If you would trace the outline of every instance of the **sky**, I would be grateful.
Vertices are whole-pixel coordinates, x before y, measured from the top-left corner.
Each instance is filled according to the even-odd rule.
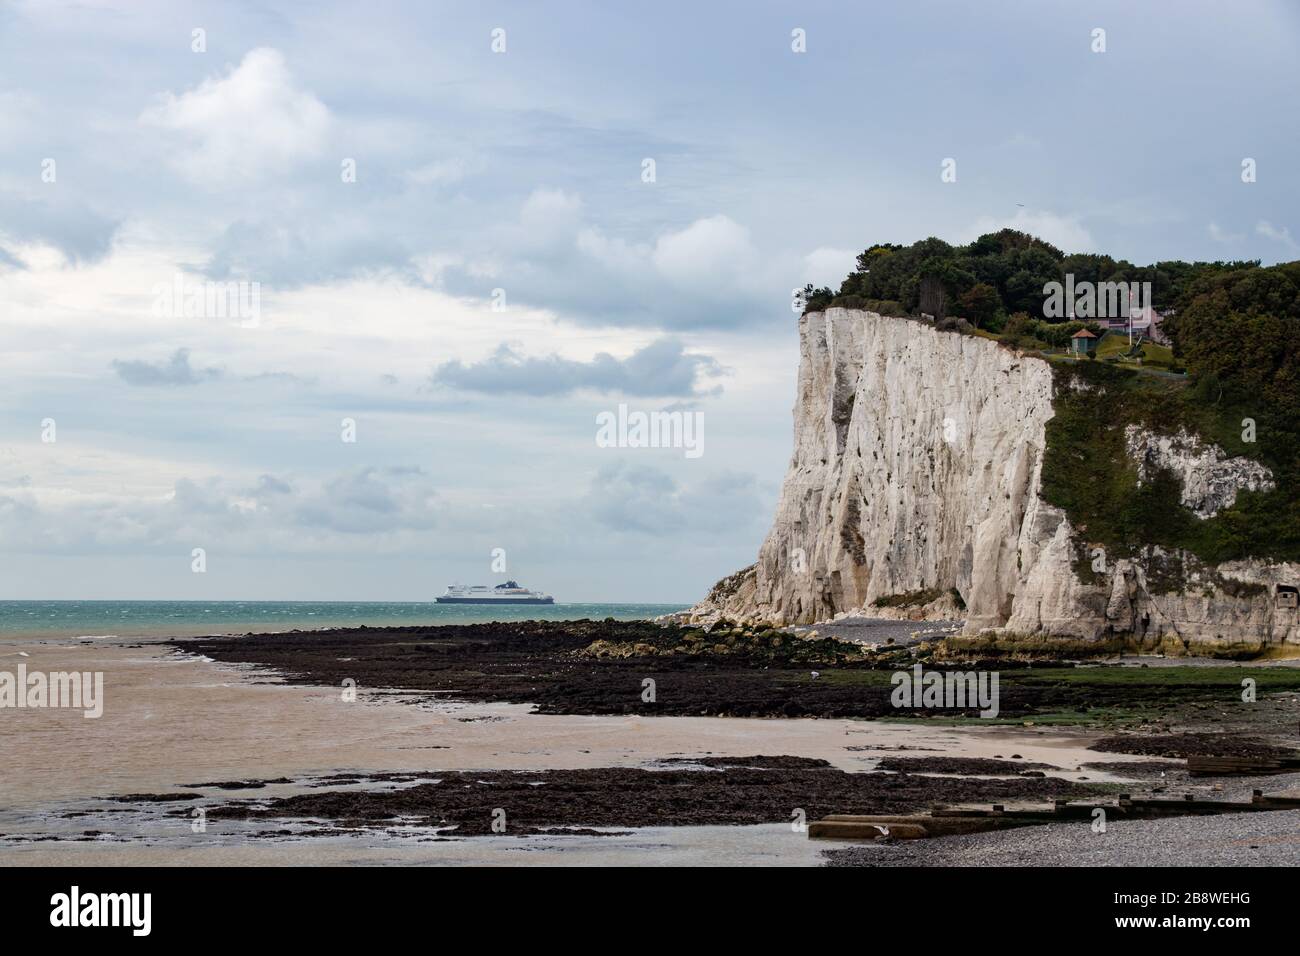
[[[1072,251],[1096,251],[1130,259],[1300,259],[1300,129],[1288,107],[1300,82],[1300,6],[1285,2],[741,3],[214,3],[0,1],[0,599],[429,600],[451,583],[498,583],[508,576],[567,601],[693,603],[719,578],[752,562],[770,522],[789,457],[799,344],[791,291],[807,282],[836,286],[866,246],[937,236],[956,243],[1011,225]],[[700,416],[700,452],[598,441],[597,416],[624,411]]]

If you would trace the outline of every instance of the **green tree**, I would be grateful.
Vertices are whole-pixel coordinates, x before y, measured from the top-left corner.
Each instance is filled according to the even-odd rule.
[[[995,317],[1002,309],[1002,299],[995,287],[985,282],[977,282],[960,296],[958,302],[962,315],[978,327],[989,328]]]

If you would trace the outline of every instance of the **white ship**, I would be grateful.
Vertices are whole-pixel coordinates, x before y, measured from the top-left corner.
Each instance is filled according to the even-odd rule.
[[[520,587],[515,581],[511,580],[494,587],[482,585],[463,585],[455,584],[448,586],[446,595],[435,598],[437,603],[486,604],[553,604],[554,600],[552,596]]]

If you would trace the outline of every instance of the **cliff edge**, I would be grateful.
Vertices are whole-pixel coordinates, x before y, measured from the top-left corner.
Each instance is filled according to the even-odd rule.
[[[800,366],[794,416],[794,449],[774,521],[755,564],[719,582],[689,616],[791,624],[815,623],[847,612],[875,616],[965,614],[964,639],[994,645],[1041,643],[1080,649],[1157,649],[1170,653],[1252,654],[1300,649],[1300,627],[1294,589],[1300,582],[1300,564],[1249,560],[1208,566],[1188,553],[1156,547],[1113,560],[1041,494],[1047,430],[1060,389],[1088,387],[1063,384],[1047,360],[1008,349],[991,339],[937,329],[928,322],[831,307],[800,318]],[[1126,440],[1136,475],[1151,467],[1179,476],[1186,506],[1205,519],[1242,489],[1268,488],[1268,471],[1187,434],[1161,435],[1129,427]]]

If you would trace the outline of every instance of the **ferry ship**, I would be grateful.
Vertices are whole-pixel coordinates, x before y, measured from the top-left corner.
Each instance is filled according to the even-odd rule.
[[[491,587],[483,585],[449,585],[446,595],[435,598],[437,603],[483,604],[554,604],[554,597],[521,587],[512,579],[502,584]]]

